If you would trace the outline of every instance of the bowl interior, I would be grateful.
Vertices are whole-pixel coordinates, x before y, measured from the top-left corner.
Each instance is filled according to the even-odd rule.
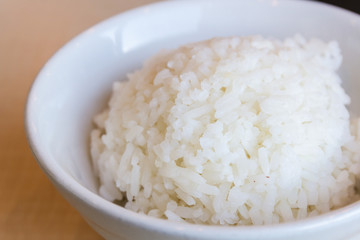
[[[225,1],[221,0],[209,1],[184,1],[159,2],[114,17],[89,29],[64,47],[46,64],[38,76],[29,95],[26,113],[27,117],[26,122],[29,139],[35,154],[42,168],[55,182],[76,184],[97,194],[97,181],[92,171],[89,150],[89,134],[92,127],[92,118],[105,107],[114,81],[125,79],[128,72],[140,67],[145,59],[163,48],[173,48],[185,43],[202,40],[218,36],[251,35],[261,35],[280,38],[290,37],[298,33],[306,37],[316,37],[326,40],[338,40],[343,54],[343,64],[340,71],[345,89],[352,99],[350,111],[357,115],[360,114],[360,97],[357,93],[360,89],[360,69],[357,65],[360,53],[360,17],[356,14],[331,6],[309,1],[264,0],[252,1]],[[63,179],[72,179],[68,182]]]

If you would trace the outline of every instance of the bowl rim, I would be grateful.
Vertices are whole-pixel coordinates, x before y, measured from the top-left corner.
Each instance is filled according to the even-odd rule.
[[[60,55],[65,54],[68,49],[75,44],[82,41],[96,32],[100,32],[101,29],[113,23],[140,13],[149,8],[175,7],[179,4],[197,4],[206,2],[217,3],[224,2],[224,0],[175,0],[171,1],[157,2],[141,6],[121,13],[108,18],[89,28],[70,40],[53,55],[45,64],[39,72],[31,86],[27,98],[25,108],[25,116],[24,120],[26,136],[32,152],[39,166],[53,183],[57,187],[65,191],[73,197],[74,197],[90,208],[99,210],[114,219],[144,228],[153,231],[160,232],[171,235],[175,233],[187,236],[198,237],[206,237],[210,239],[217,238],[221,236],[229,239],[238,237],[241,234],[246,236],[250,239],[271,234],[273,237],[286,235],[291,236],[298,232],[310,232],[318,228],[329,229],[341,222],[345,223],[360,215],[360,200],[338,209],[316,216],[290,222],[266,225],[233,226],[204,225],[175,222],[163,219],[160,219],[137,213],[119,206],[106,200],[85,187],[65,172],[61,166],[55,161],[48,161],[52,158],[41,148],[39,140],[36,134],[36,130],[31,125],[32,119],[34,115],[32,111],[34,107],[32,103],[40,84],[46,80],[46,70],[57,60]],[[327,3],[311,1],[291,0],[276,0],[276,2],[296,2],[297,4],[314,5],[320,5],[338,12],[355,16],[360,20],[360,15],[348,10]],[[257,1],[269,4],[275,0]],[[227,2],[241,2],[238,0],[225,0]]]

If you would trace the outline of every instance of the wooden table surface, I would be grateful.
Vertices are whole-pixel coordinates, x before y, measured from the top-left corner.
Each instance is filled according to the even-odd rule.
[[[82,218],[62,197],[55,189],[41,170],[32,155],[27,142],[24,129],[24,109],[28,91],[37,73],[50,56],[64,44],[73,37],[94,24],[100,21],[125,10],[149,3],[155,0],[31,0],[0,0],[0,125],[0,222],[0,239],[38,239],[102,239],[99,235],[92,230]]]

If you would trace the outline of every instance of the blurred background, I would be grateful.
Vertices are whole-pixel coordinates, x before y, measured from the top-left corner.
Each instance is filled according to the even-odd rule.
[[[92,230],[81,217],[60,195],[50,183],[37,164],[28,146],[24,130],[24,110],[27,94],[34,79],[42,66],[52,54],[69,40],[84,30],[98,22],[123,11],[156,1],[152,0],[66,0],[59,1],[52,0],[0,0],[0,142],[0,239],[75,239],[102,239],[99,235]],[[356,1],[323,1],[348,9],[355,12],[360,12]]]
[[[356,1],[342,0],[319,0],[317,1],[323,2],[334,5],[350,10],[354,12],[360,13],[360,6]]]

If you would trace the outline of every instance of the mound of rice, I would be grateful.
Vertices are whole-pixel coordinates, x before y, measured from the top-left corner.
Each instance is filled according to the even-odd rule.
[[[96,126],[91,135],[91,150],[95,171],[100,180],[99,194],[111,201],[122,201],[127,209],[161,218],[192,223],[233,225],[268,224],[294,220],[323,213],[347,204],[356,199],[356,175],[360,175],[360,124],[356,119],[351,122],[346,106],[351,101],[341,86],[341,80],[336,72],[341,63],[342,57],[337,42],[326,42],[316,39],[307,40],[298,35],[283,41],[264,38],[260,36],[219,38],[183,46],[176,50],[163,52],[148,60],[143,68],[128,76],[128,82],[115,82],[109,108],[95,118]]]

